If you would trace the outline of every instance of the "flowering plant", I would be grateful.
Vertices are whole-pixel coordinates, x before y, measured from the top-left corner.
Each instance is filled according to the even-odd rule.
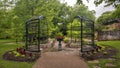
[[[62,33],[58,33],[56,37],[57,41],[61,41],[60,40],[62,41],[64,38],[63,34]]]

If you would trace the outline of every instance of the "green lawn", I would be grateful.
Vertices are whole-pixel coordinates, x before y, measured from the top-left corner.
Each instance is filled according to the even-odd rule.
[[[7,51],[15,49],[18,47],[20,47],[24,45],[24,43],[17,43],[16,45],[15,40],[0,40],[0,68],[32,68],[33,64],[35,63],[33,62],[29,62],[31,63],[25,62],[17,62],[4,60],[2,59],[2,55]]]
[[[117,57],[117,61],[112,61],[105,59],[100,59],[99,62],[100,60],[99,65],[101,68],[106,68],[105,65],[107,63],[112,63],[116,65],[117,66],[113,68],[119,68],[120,66],[120,41],[100,41],[96,42],[96,43],[103,46],[111,46],[119,50],[119,51],[115,57],[116,59]],[[91,67],[89,68],[93,68],[93,65],[98,65],[96,64],[92,64],[88,63],[88,65]]]
[[[118,49],[120,49],[120,41],[99,41],[101,42],[97,42],[97,44],[106,45],[112,46]]]
[[[98,42],[96,43],[102,45],[106,46],[110,46],[114,47],[119,50],[119,52],[116,57],[116,58],[120,58],[120,41],[100,41],[102,42]]]

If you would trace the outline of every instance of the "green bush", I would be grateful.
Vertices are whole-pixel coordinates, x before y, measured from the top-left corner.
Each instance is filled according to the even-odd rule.
[[[63,41],[66,43],[68,43],[69,40],[66,36],[66,39],[65,37]]]
[[[21,57],[25,57],[25,55],[21,55]]]
[[[16,51],[13,51],[14,55],[15,53],[15,57],[21,56],[20,55],[20,53]]]
[[[60,32],[56,34],[58,35],[56,36],[62,36],[64,35]]]

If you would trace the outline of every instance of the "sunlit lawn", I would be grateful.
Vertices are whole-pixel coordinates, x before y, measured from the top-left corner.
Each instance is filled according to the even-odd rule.
[[[4,60],[2,59],[2,55],[7,51],[15,49],[18,47],[20,47],[24,45],[24,43],[15,43],[15,40],[0,40],[0,68],[32,68],[32,67],[34,63],[35,62],[28,62],[30,63],[26,62],[20,62],[10,61]]]
[[[105,65],[105,64],[110,62],[116,65],[117,66],[113,68],[119,68],[120,66],[120,41],[99,41],[101,42],[96,42],[97,44],[105,46],[110,46],[114,47],[119,50],[119,51],[115,57],[116,58],[118,59],[116,61],[112,61],[105,59],[100,59],[100,60],[99,64],[101,68],[106,68]],[[90,68],[93,68],[93,65],[96,65],[94,64],[89,64]]]

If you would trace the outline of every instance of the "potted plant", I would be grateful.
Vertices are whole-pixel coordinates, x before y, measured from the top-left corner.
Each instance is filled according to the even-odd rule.
[[[57,41],[63,41],[64,37],[62,33],[60,31],[56,36]]]

